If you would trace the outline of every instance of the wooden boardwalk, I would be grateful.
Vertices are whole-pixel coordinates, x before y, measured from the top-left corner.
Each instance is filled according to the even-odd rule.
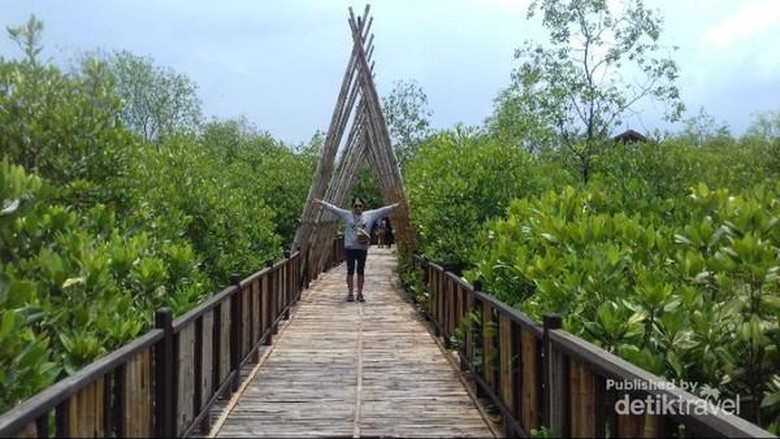
[[[397,288],[394,270],[396,261],[392,251],[373,247],[369,251],[365,289],[366,303],[346,303],[345,268],[344,264],[321,275],[304,295],[289,324],[283,328],[273,345],[265,354],[243,391],[236,395],[212,430],[212,434],[222,437],[249,436],[258,437],[359,436],[400,436],[493,437],[493,433],[459,378],[459,374],[445,357],[414,308]]]

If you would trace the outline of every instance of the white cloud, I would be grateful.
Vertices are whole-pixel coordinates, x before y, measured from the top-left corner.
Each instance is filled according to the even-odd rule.
[[[780,9],[776,0],[758,0],[747,2],[740,2],[741,7],[733,14],[704,33],[700,42],[706,46],[724,47],[740,43],[772,30],[777,31],[780,26]]]

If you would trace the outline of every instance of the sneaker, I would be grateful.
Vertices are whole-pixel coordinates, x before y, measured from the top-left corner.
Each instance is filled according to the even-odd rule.
[[[352,292],[348,293],[346,300],[349,302],[353,302],[355,299],[355,298]]]
[[[358,293],[357,297],[357,301],[360,302],[365,302],[365,299],[362,293]]]

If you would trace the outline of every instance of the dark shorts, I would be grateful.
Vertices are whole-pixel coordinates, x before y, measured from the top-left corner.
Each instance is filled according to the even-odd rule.
[[[347,272],[348,275],[353,275],[355,271],[355,266],[357,261],[357,271],[358,275],[363,275],[364,271],[367,254],[367,250],[347,248],[346,250]]]

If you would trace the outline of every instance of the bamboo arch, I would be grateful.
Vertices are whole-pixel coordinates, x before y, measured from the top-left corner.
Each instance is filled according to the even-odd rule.
[[[416,236],[409,217],[408,202],[384,115],[381,108],[373,77],[373,34],[369,35],[373,17],[367,20],[370,6],[366,5],[363,16],[356,19],[353,10],[349,8],[349,24],[353,40],[353,48],[341,86],[330,124],[291,250],[300,249],[307,257],[308,272],[316,275],[324,270],[332,248],[330,239],[335,233],[339,223],[336,216],[312,202],[316,197],[340,206],[345,205],[352,189],[357,182],[358,172],[364,164],[369,165],[385,203],[399,202],[400,206],[390,216],[395,228],[398,251],[405,255],[417,249]],[[337,155],[350,119],[351,123],[342,154],[337,159]]]

